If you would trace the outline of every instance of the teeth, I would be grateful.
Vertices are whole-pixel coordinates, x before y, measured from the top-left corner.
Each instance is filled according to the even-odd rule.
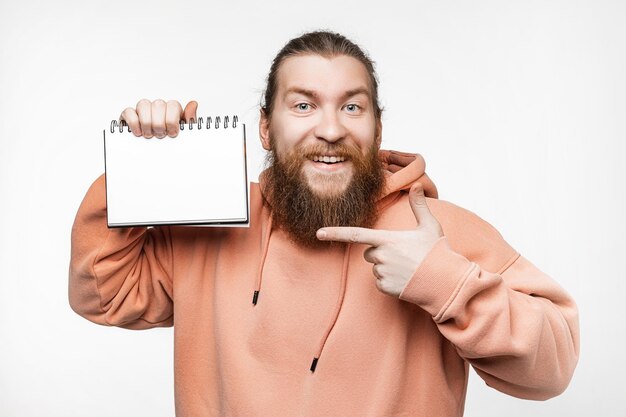
[[[333,156],[324,156],[318,155],[320,156],[313,156],[312,159],[313,161],[317,162],[332,163],[341,162],[345,161],[345,157]]]

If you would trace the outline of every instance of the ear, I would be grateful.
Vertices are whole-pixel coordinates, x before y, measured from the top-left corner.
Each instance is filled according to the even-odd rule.
[[[269,119],[263,109],[260,109],[259,131],[259,135],[263,148],[268,151],[270,150],[270,146],[269,123]]]
[[[379,150],[382,142],[382,122],[381,118],[378,118],[376,122],[376,126],[375,141],[376,145]]]

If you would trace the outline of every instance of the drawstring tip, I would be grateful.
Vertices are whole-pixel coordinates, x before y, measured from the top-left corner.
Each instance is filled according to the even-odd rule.
[[[319,358],[314,358],[311,365],[310,370],[312,372],[314,372],[317,365],[318,359]]]
[[[253,299],[252,301],[253,305],[256,305],[258,300],[259,291],[254,291]]]

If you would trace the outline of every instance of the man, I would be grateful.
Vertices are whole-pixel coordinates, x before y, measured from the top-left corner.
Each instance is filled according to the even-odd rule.
[[[380,151],[382,128],[375,73],[370,59],[354,44],[336,33],[312,32],[290,41],[277,55],[270,71],[259,128],[262,145],[268,152],[268,168],[251,188],[251,223],[249,229],[173,227],[107,229],[103,176],[91,186],[78,212],[72,232],[72,257],[70,269],[70,303],[76,312],[97,323],[135,329],[175,325],[175,406],[178,416],[462,416],[470,363],[488,385],[520,398],[547,399],[565,390],[576,364],[579,349],[577,311],[573,300],[552,280],[510,247],[493,227],[469,211],[440,200],[419,156],[403,168],[406,155]],[[176,136],[179,119],[195,118],[195,102],[182,109],[180,103],[142,100],[135,109],[126,109],[122,116],[137,136]]]

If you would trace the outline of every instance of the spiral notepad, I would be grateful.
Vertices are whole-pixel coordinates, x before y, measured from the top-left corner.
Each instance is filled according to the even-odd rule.
[[[181,130],[177,137],[153,138],[134,137],[124,122],[111,121],[110,131],[104,131],[107,215],[108,227],[179,225],[226,226],[248,226],[249,220],[248,187],[246,161],[245,123],[238,123],[237,116],[199,118],[189,123],[181,122]]]

